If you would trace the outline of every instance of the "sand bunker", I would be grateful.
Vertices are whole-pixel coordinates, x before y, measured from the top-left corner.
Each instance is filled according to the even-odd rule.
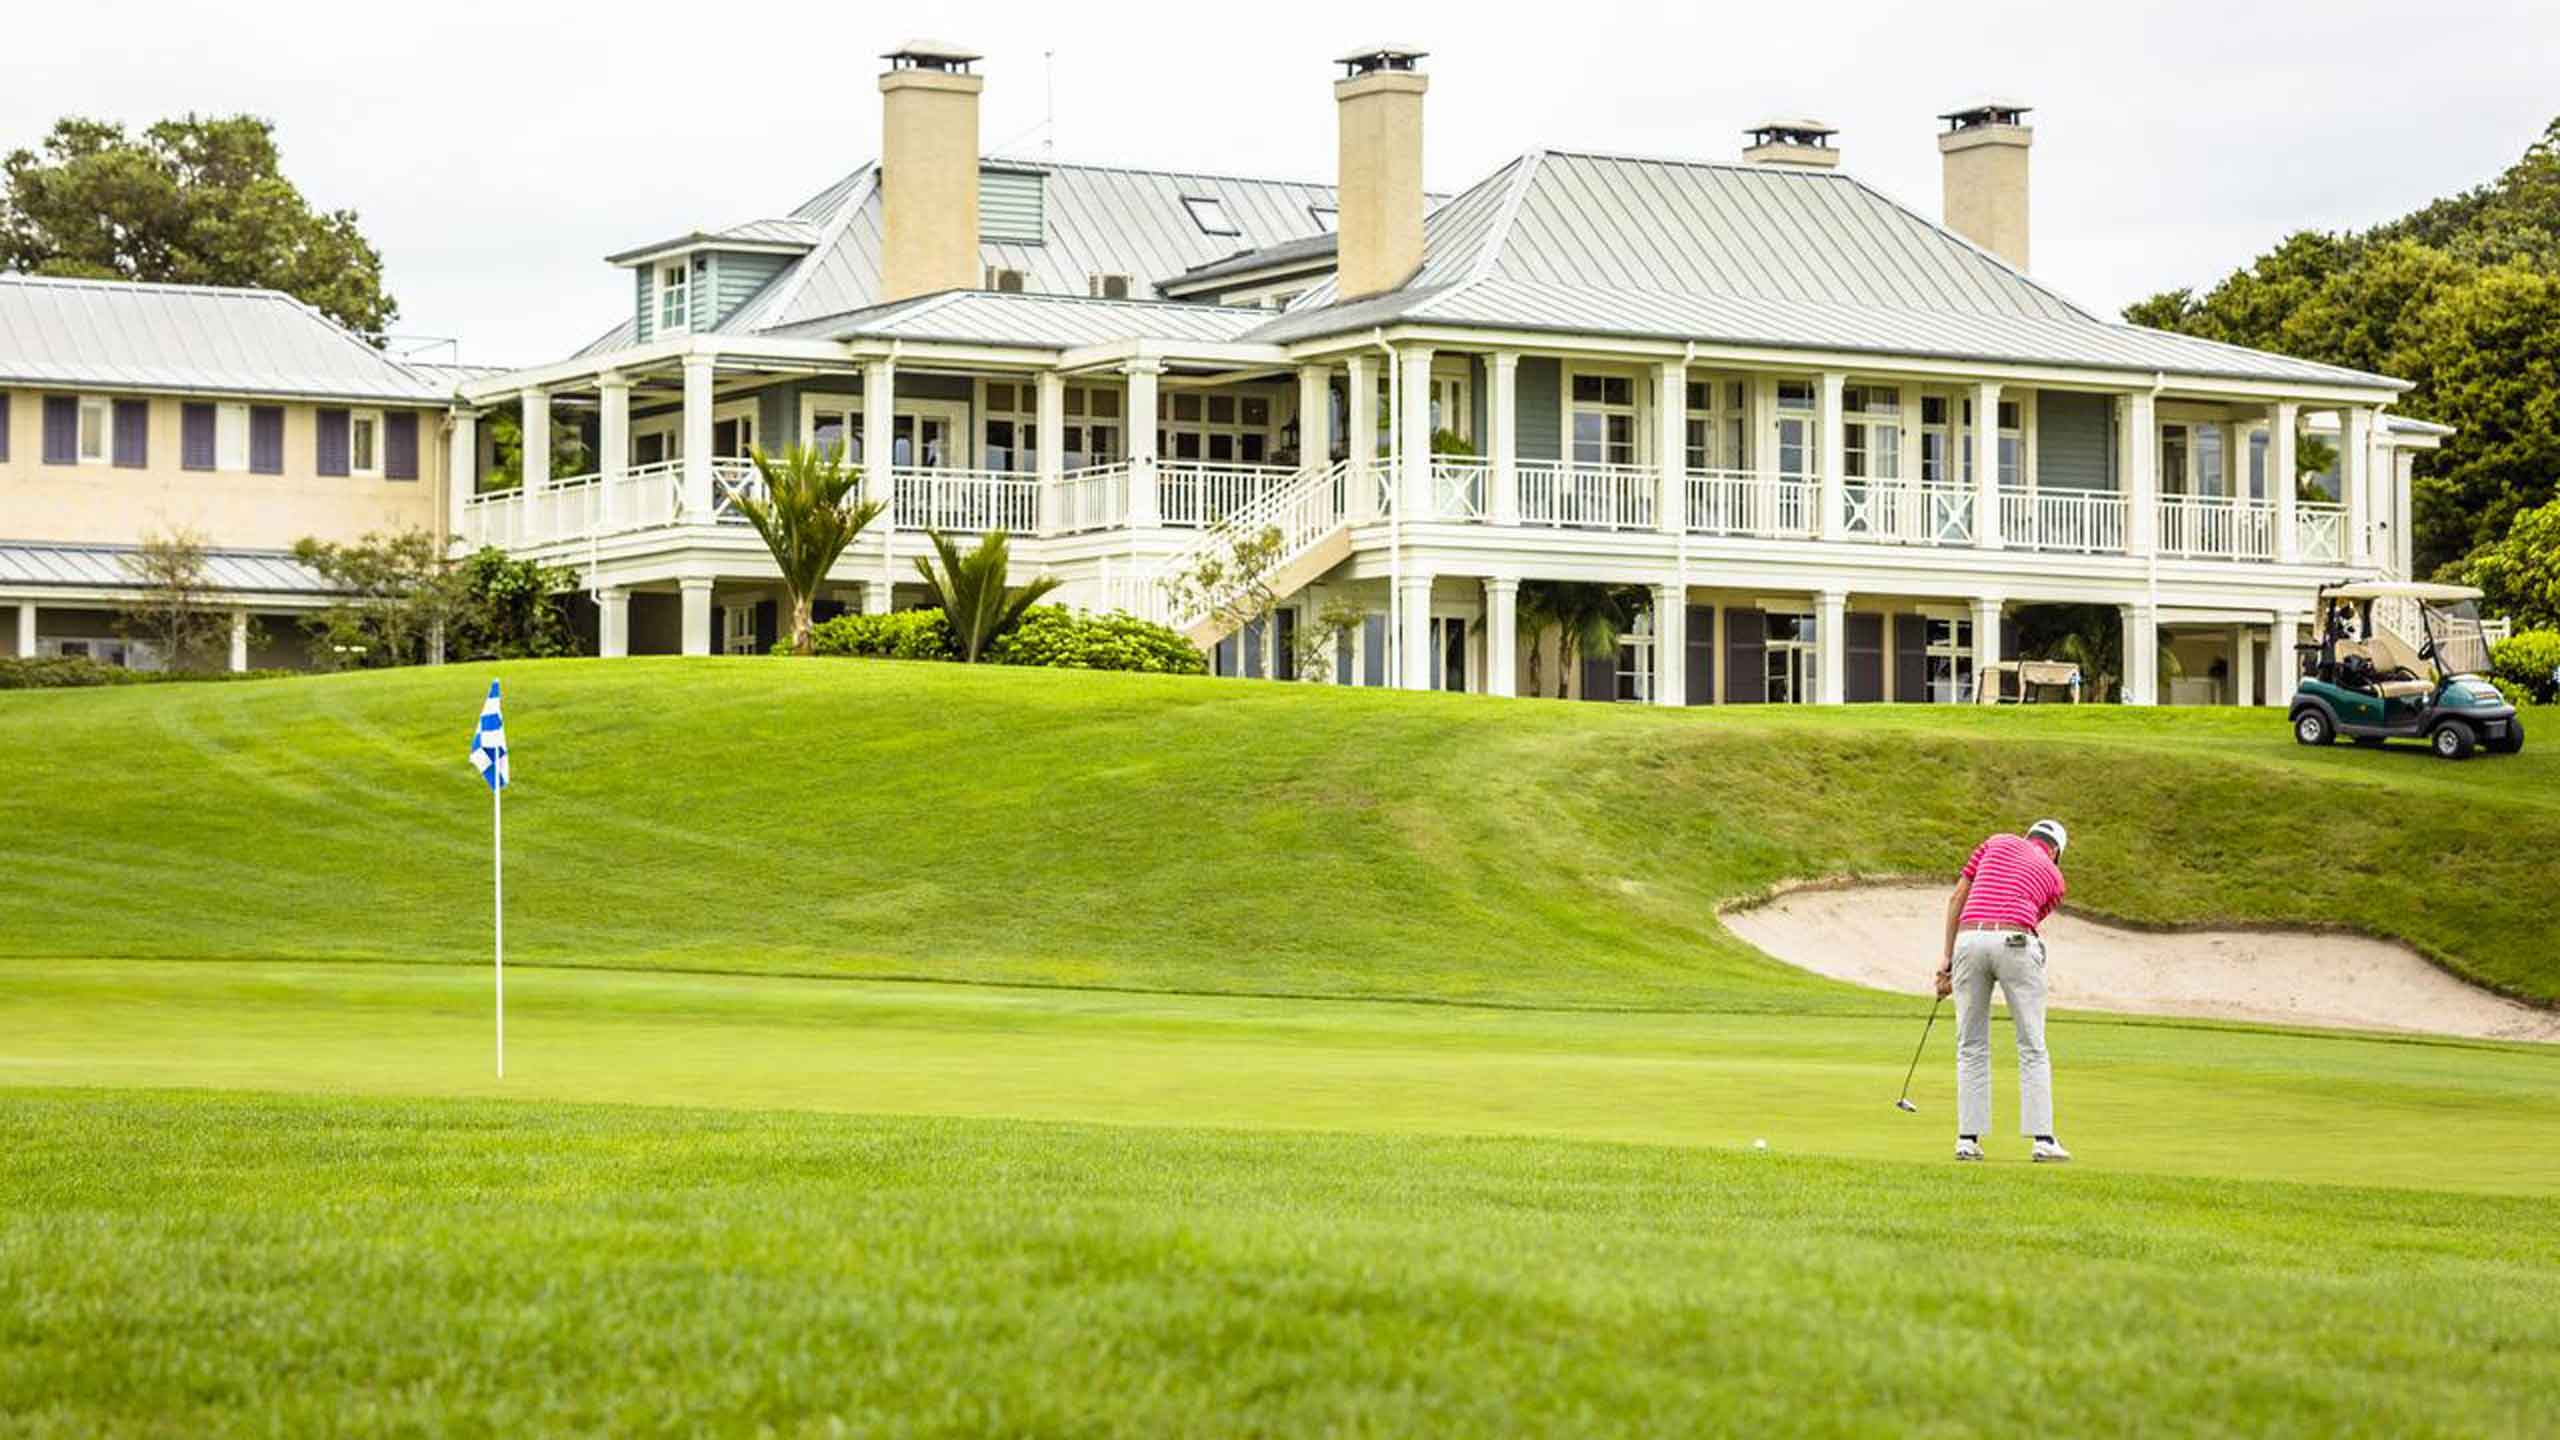
[[[2299,932],[2135,931],[2062,915],[2047,923],[2050,998],[2055,1007],[2560,1043],[2560,1014],[2507,1000],[2454,978],[2402,945],[2351,935]],[[1937,886],[1871,885],[1790,892],[1766,904],[1726,913],[1726,926],[1773,957],[1826,976],[1889,991],[1926,995],[1941,941],[1946,890]]]

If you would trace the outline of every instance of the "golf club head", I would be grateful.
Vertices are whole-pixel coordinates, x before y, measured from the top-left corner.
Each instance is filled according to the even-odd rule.
[[[1898,1099],[1895,1103],[1895,1108],[1900,1111],[1913,1114],[1918,1114],[1916,1106],[1908,1097]]]

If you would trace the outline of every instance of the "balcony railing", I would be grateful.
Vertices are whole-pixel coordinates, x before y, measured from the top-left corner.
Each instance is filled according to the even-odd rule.
[[[2334,563],[2345,560],[2346,519],[2343,505],[2333,502],[2298,502],[2296,509],[2298,555],[2303,562]]]
[[[1885,479],[1849,481],[1843,491],[1843,532],[1852,539],[1907,545],[1964,545],[1972,543],[1976,493],[1958,483]]]
[[[1001,530],[1018,534],[1039,533],[1039,481],[1029,476],[1006,472],[947,470],[901,471],[894,476],[892,515],[897,528],[972,534]]]
[[[1440,518],[1479,521],[1489,518],[1489,500],[1492,484],[1489,462],[1472,457],[1434,456],[1430,464],[1435,511]]]
[[[1226,516],[1249,507],[1265,495],[1284,486],[1300,472],[1290,467],[1160,461],[1157,468],[1159,507],[1165,525],[1199,528],[1216,524]]]
[[[1689,471],[1686,522],[1692,532],[1711,535],[1770,538],[1807,538],[1817,530],[1818,485],[1801,476],[1764,477],[1755,472],[1735,470]]]
[[[2119,493],[2064,490],[2003,491],[2000,497],[2001,536],[2006,544],[2020,549],[2097,554],[2123,554],[2126,544],[2126,500]]]
[[[2159,507],[2158,551],[2165,557],[2273,560],[2276,556],[2274,507],[2266,503],[2230,497],[2177,495],[2162,497]]]
[[[1618,530],[1655,528],[1660,474],[1655,469],[1628,465],[1602,465],[1536,461],[1517,464],[1520,521],[1525,525]]]

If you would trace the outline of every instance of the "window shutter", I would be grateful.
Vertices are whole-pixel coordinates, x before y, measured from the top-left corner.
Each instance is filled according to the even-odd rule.
[[[1874,613],[1852,613],[1845,616],[1845,699],[1851,703],[1875,703],[1883,699],[1884,656],[1883,615]]]
[[[1765,703],[1767,699],[1767,677],[1765,667],[1767,631],[1765,614],[1756,608],[1734,607],[1726,609],[1726,696],[1729,703]]]
[[[54,395],[44,397],[42,431],[43,462],[50,465],[72,465],[77,463],[78,429],[78,402],[75,397]]]
[[[1582,657],[1580,662],[1581,688],[1580,700],[1596,702],[1615,702],[1617,698],[1617,656],[1614,649],[1606,655]]]
[[[349,412],[344,409],[320,409],[317,414],[316,470],[320,476],[341,477],[350,475],[350,459]]]
[[[0,389],[0,462],[6,462],[9,457],[10,427],[12,402],[13,398],[9,392]]]
[[[1928,692],[1926,653],[1928,622],[1924,616],[1906,613],[1894,618],[1895,685],[1894,694],[1898,703],[1924,703],[1930,698]]]
[[[119,399],[113,402],[112,464],[118,468],[144,468],[147,464],[148,419],[148,401]]]
[[[207,471],[216,468],[216,408],[213,404],[192,402],[183,405],[180,461],[182,470]]]
[[[393,411],[386,416],[384,424],[384,462],[385,478],[391,480],[412,481],[419,478],[419,415],[411,411]]]
[[[251,408],[249,430],[249,467],[252,474],[279,475],[283,473],[284,445],[284,411],[279,406],[258,406]]]
[[[756,604],[754,614],[755,654],[769,656],[780,638],[780,618],[778,601],[764,600]]]
[[[1684,621],[1686,704],[1693,706],[1713,704],[1714,666],[1714,607],[1691,605],[1687,607]]]

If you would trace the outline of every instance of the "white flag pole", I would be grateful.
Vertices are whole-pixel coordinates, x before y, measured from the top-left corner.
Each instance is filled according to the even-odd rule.
[[[503,944],[503,904],[502,785],[493,785],[493,904],[495,927],[496,1038],[496,1076],[503,1080],[505,1050]]]

